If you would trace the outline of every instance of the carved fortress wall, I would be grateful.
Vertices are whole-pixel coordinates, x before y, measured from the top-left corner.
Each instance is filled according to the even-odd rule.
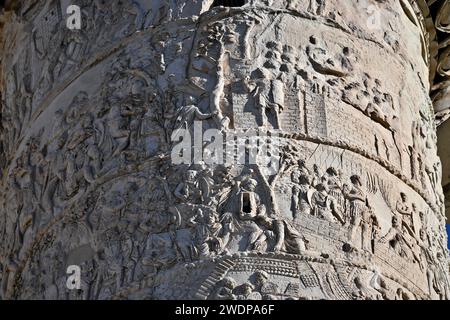
[[[25,1],[4,16],[1,59],[0,190],[0,246],[1,298],[6,299],[120,299],[448,299],[450,295],[446,243],[444,202],[429,73],[436,67],[436,52],[430,49],[436,42],[431,33],[429,12],[424,1],[263,0],[259,1],[71,1],[82,9],[82,29],[66,29],[66,1]],[[194,121],[201,121],[202,130],[218,129],[222,135],[243,134],[258,128],[269,134],[259,140],[271,139],[278,150],[276,172],[268,171],[264,164],[214,163],[173,164],[174,133],[194,131]],[[82,290],[67,290],[67,266],[78,265],[82,271]],[[204,152],[205,163],[212,156]]]

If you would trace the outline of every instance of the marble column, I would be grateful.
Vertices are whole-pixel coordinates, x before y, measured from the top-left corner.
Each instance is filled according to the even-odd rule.
[[[436,27],[425,1],[260,0],[250,1],[193,0],[189,1],[82,1],[27,1],[11,5],[2,15],[0,165],[0,244],[1,298],[6,299],[448,299],[450,295],[441,163],[437,153],[435,110],[430,94],[437,74],[447,67],[437,59]],[[67,28],[67,5],[80,6],[81,30]],[[67,267],[76,265],[81,271],[81,290],[67,288]]]

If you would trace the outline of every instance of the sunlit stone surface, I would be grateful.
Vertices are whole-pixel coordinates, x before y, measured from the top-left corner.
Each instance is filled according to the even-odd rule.
[[[448,124],[449,79],[448,1],[433,2],[431,14],[425,1],[389,0],[343,1],[339,0],[183,1],[28,1],[9,7],[2,16],[0,159],[0,292],[3,299],[449,299],[450,293],[441,160],[437,155],[436,111],[442,132]],[[269,135],[273,149],[271,164],[210,161],[213,155],[205,151],[196,163],[175,164],[172,151],[180,145],[171,138],[182,133],[198,138],[198,132],[209,129],[221,136],[248,135],[251,129]],[[81,7],[82,29],[73,31],[66,27],[66,8],[70,3]],[[81,267],[81,290],[70,290],[67,286],[68,266]],[[449,184],[449,167],[444,160],[444,178]]]

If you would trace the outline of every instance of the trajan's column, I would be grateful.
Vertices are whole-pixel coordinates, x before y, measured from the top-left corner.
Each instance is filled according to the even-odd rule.
[[[442,167],[437,152],[437,140],[449,152],[445,135],[450,102],[450,2],[446,0],[189,0],[26,0],[8,2],[1,16],[0,211],[0,295],[2,299],[450,299],[444,193],[441,185]],[[80,6],[81,29],[68,29],[68,5]],[[69,266],[81,269],[80,290],[67,288]],[[444,178],[449,183],[449,157]],[[437,124],[441,127],[444,137],[438,137]],[[221,160],[220,145],[226,153]]]

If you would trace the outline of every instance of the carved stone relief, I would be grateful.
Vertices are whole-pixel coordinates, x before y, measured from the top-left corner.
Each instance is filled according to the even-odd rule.
[[[364,19],[353,12],[369,17],[365,3],[336,1],[252,1],[224,7],[214,1],[110,1],[78,1],[84,16],[82,29],[74,32],[64,27],[63,10],[59,1],[48,1],[44,7],[27,0],[16,13],[23,39],[3,49],[1,123],[0,246],[1,299],[222,299],[245,300],[278,299],[450,299],[440,160],[436,152],[436,129],[429,90],[428,67],[422,56],[422,29],[403,25],[412,19],[396,19],[405,9],[393,1],[372,1],[391,26],[369,31]],[[259,164],[209,163],[210,153],[197,163],[175,164],[171,156],[181,133],[195,134],[200,122],[200,130],[214,129],[225,136],[261,129],[267,131],[280,149],[276,172],[268,173]],[[66,289],[66,267],[75,264],[82,269],[82,290],[74,291]],[[446,20],[441,15],[439,23],[445,30]]]

